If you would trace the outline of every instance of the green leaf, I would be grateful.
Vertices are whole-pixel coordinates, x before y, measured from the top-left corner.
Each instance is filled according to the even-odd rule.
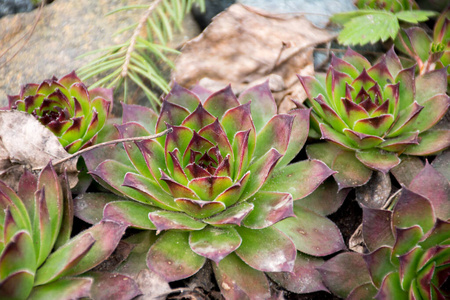
[[[339,42],[345,45],[354,45],[359,44],[363,45],[369,43],[374,43],[380,40],[385,41],[390,38],[395,38],[400,28],[398,21],[394,14],[387,12],[377,12],[375,11],[371,14],[367,14],[353,18],[344,24],[344,28],[341,32],[338,38]]]
[[[434,16],[438,13],[432,11],[418,10],[404,10],[406,11],[401,11],[395,14],[396,17],[400,20],[411,23],[416,24],[420,22],[424,22],[428,20],[430,16]]]
[[[90,290],[92,283],[92,278],[66,278],[45,285],[39,286],[34,288],[28,300],[36,300],[59,299],[78,299],[88,297],[90,296]]]
[[[148,267],[168,281],[173,281],[186,278],[198,272],[206,260],[205,257],[198,255],[190,249],[189,242],[189,232],[180,232],[170,231],[163,234],[153,245],[148,252],[147,261]]]

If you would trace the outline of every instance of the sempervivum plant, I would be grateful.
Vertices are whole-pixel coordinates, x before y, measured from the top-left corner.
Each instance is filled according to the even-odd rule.
[[[113,222],[102,222],[70,239],[72,224],[70,202],[70,193],[63,193],[63,188],[51,164],[42,170],[38,179],[28,172],[20,178],[18,195],[0,180],[0,299],[76,299],[89,296],[92,283],[92,279],[83,277],[72,278],[66,277],[80,274],[94,267],[108,257],[116,247],[125,229],[123,225]]]
[[[312,126],[319,133],[321,138],[333,143],[345,150],[345,158],[341,157],[339,165],[330,166],[343,175],[349,167],[363,171],[365,166],[385,173],[400,163],[399,154],[420,155],[428,155],[438,152],[450,145],[450,130],[430,130],[445,114],[450,104],[450,98],[446,94],[446,69],[433,71],[416,77],[414,67],[404,69],[398,57],[392,49],[373,66],[362,56],[349,48],[342,59],[333,56],[326,78],[322,80],[307,76],[298,76],[308,95],[308,104],[313,107]],[[325,144],[316,144],[307,149],[310,158],[318,158],[328,154],[330,159],[323,158],[325,162],[331,164],[336,159],[331,157],[337,151]],[[353,185],[365,183],[355,181]],[[347,153],[353,151],[353,155]]]
[[[325,289],[314,269],[322,260],[316,257],[331,254],[345,247],[338,229],[330,220],[293,202],[310,194],[333,172],[322,162],[315,160],[303,161],[288,165],[302,147],[308,132],[310,110],[295,110],[287,114],[277,114],[277,108],[266,82],[243,93],[238,100],[229,87],[210,95],[203,103],[192,92],[176,85],[164,100],[159,116],[148,108],[124,104],[123,124],[116,127],[121,137],[144,136],[161,132],[167,127],[173,131],[159,139],[124,144],[126,154],[118,147],[110,148],[112,158],[102,162],[106,153],[94,152],[83,156],[95,179],[115,193],[138,201],[119,201],[108,203],[103,210],[104,220],[112,219],[134,227],[156,231],[157,235],[147,254],[147,266],[170,282],[194,275],[208,259],[214,261],[213,268],[223,294],[228,298],[256,297],[269,298],[269,284],[264,272],[270,272],[271,277],[292,289],[306,292]]]
[[[405,10],[417,9],[419,8],[417,4],[414,0],[356,0],[355,5],[360,9],[379,9],[393,12],[397,12]]]
[[[67,152],[73,153],[81,148],[91,146],[95,141],[98,133],[104,125],[112,105],[112,89],[96,88],[89,91],[73,71],[59,79],[55,78],[45,80],[39,84],[32,83],[24,85],[21,89],[19,95],[8,96],[9,104],[10,109],[15,109],[29,113],[33,115],[44,125],[56,135]]]
[[[382,210],[363,207],[363,234],[364,242],[371,253],[365,254],[347,252],[339,254],[325,263],[320,269],[326,285],[335,293],[341,297],[351,299],[448,299],[450,295],[448,284],[450,269],[450,188],[448,180],[428,163],[423,170],[415,177],[408,188],[403,187],[400,197],[392,210]]]

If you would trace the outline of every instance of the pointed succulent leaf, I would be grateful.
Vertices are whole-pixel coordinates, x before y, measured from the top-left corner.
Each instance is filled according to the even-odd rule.
[[[239,97],[239,103],[244,104],[251,102],[251,106],[252,116],[256,132],[260,132],[265,125],[273,116],[277,114],[277,107],[274,99],[270,90],[268,80],[263,83],[252,87],[243,92]]]
[[[231,145],[228,139],[224,130],[217,119],[214,122],[204,127],[199,131],[199,135],[205,138],[218,146],[222,156],[226,157],[227,154],[231,154],[232,150]]]
[[[147,257],[147,266],[152,270],[168,281],[173,281],[186,278],[194,274],[202,267],[205,262],[205,257],[198,255],[190,249],[189,242],[189,232],[182,232],[168,231],[163,234],[152,246],[149,251]]]
[[[396,267],[391,263],[391,256],[392,248],[383,246],[368,254],[363,256],[364,260],[366,263],[374,285],[379,288],[381,284],[384,277],[391,272],[395,271]]]
[[[165,182],[167,185],[171,194],[174,198],[181,198],[185,197],[193,199],[200,199],[194,191],[188,187],[184,185],[177,182],[168,176],[162,171],[161,172],[161,180]]]
[[[242,239],[234,228],[220,228],[209,226],[200,231],[191,231],[189,238],[189,245],[194,252],[202,256],[210,259],[217,263],[218,263],[225,257],[236,250],[241,245]]]
[[[297,250],[310,255],[317,256],[325,256],[346,248],[341,234],[338,228],[332,221],[313,212],[305,208],[295,205],[294,210],[295,217],[285,219],[275,224],[274,226],[287,235],[294,243]]]
[[[142,294],[139,288],[137,283],[131,278],[127,276],[120,274],[116,273],[96,272],[90,272],[86,274],[86,275],[93,279],[93,284],[90,290],[90,295],[93,299],[104,300],[110,299],[123,300],[132,299]]]
[[[195,218],[206,218],[221,212],[221,211],[225,210],[226,206],[221,202],[213,201],[209,201],[195,200],[183,198],[179,198],[175,199],[176,203],[186,214]]]
[[[209,96],[204,103],[204,107],[207,111],[220,120],[221,120],[223,116],[226,111],[241,104],[238,101],[231,88],[231,85],[229,85],[223,89],[216,92]]]
[[[365,69],[370,69],[371,65],[369,61],[363,56],[350,48],[347,48],[347,50],[344,55],[343,59],[348,62],[352,65],[360,72],[361,72]]]
[[[34,280],[34,273],[27,270],[20,270],[3,279],[0,283],[0,299],[26,299],[29,295],[33,288]]]
[[[388,133],[387,137],[396,137],[408,131],[408,127],[414,131],[414,127],[409,124],[415,124],[415,121],[418,117],[424,107],[420,105],[414,100],[409,106],[402,110],[400,112],[397,119]]]
[[[234,171],[233,177],[236,179],[241,177],[247,169],[251,159],[251,154],[249,151],[249,139],[251,131],[250,130],[244,131],[238,131],[234,137],[233,144],[234,166],[231,166]]]
[[[450,181],[450,150],[446,150],[439,155],[433,160],[432,164],[433,168],[439,172],[443,175]]]
[[[403,69],[403,67],[399,58],[395,52],[394,50],[394,46],[392,46],[386,54],[385,57],[386,64],[389,71],[395,78],[399,72]]]
[[[371,135],[382,136],[391,126],[394,120],[393,115],[389,114],[385,114],[375,117],[367,118],[356,121],[353,128],[355,131]]]
[[[438,153],[446,148],[450,147],[450,130],[430,130],[419,135],[420,143],[417,145],[412,145],[408,146],[404,152],[404,154],[422,156],[432,155]]]
[[[137,145],[132,142],[123,144],[129,158],[133,165],[139,173],[147,177],[153,177],[148,167],[145,159],[141,151]],[[116,127],[120,135],[120,139],[135,137],[146,136],[150,134],[144,127],[137,123],[132,122],[121,125],[117,125]]]
[[[134,201],[116,201],[108,203],[104,206],[103,215],[103,220],[116,222],[125,226],[130,226],[141,229],[156,230],[156,228],[149,219],[148,214],[151,212],[157,211],[157,209],[151,206],[142,204]]]
[[[352,290],[346,299],[348,300],[369,299],[373,299],[373,297],[377,294],[377,290],[372,283],[366,283],[359,286]]]
[[[152,176],[149,178],[153,178],[153,180],[158,182],[163,188],[164,186],[160,179],[160,171],[168,172],[165,162],[165,156],[164,149],[157,141],[153,140],[144,140],[146,141],[136,142],[136,144],[145,160],[146,165]]]
[[[314,101],[320,106],[321,110],[323,113],[324,119],[326,119],[329,124],[339,132],[343,130],[348,127],[349,121],[347,117],[344,121],[338,114],[335,110],[326,103],[325,98],[321,95],[317,96],[319,97],[314,98]],[[348,121],[347,125],[345,121]]]
[[[433,207],[436,217],[441,219],[446,220],[450,218],[450,202],[447,200],[450,199],[450,184],[448,180],[441,174],[434,169],[428,162],[424,168],[412,181],[409,187],[409,189],[415,193],[423,196],[427,198],[431,203]]]
[[[245,131],[250,130],[249,137],[249,153],[252,154],[255,146],[256,139],[256,134],[255,127],[253,123],[252,116],[250,108],[250,103],[247,103],[228,110],[224,115],[221,122],[229,140],[232,144],[236,133],[240,131]],[[237,119],[240,122],[236,122]]]
[[[34,213],[35,217],[33,227],[33,239],[35,242],[35,248],[37,256],[37,263],[39,267],[42,264],[50,253],[56,240],[57,239],[53,240],[53,234],[58,234],[59,234],[59,229],[58,227],[55,233],[54,233],[51,225],[51,218],[54,216],[50,216],[47,204],[47,200],[45,195],[45,188],[37,191],[36,196],[35,212]]]
[[[242,202],[237,205],[227,209],[223,212],[216,215],[210,218],[203,220],[205,223],[216,226],[236,225],[240,226],[244,218],[253,210],[254,206],[253,204],[246,202]]]
[[[383,58],[377,63],[369,69],[367,71],[368,75],[372,78],[382,87],[386,86],[386,84],[391,83],[395,80],[394,79],[389,71],[389,70],[386,63],[385,57],[381,57]]]
[[[232,253],[223,259],[217,264],[213,264],[213,270],[222,294],[225,297],[231,299],[242,299],[248,297],[254,297],[262,299],[266,299],[270,297],[269,283],[264,273],[256,270],[245,263],[236,254]]]
[[[126,190],[127,194],[131,196],[137,200],[144,203],[151,204],[155,205],[155,206],[170,210],[179,210],[174,202],[173,197],[160,188],[157,184],[143,176],[137,174],[131,173],[126,173],[123,180],[123,185],[122,189],[130,188],[136,191],[133,195],[129,190]]]
[[[309,128],[309,118],[311,113],[311,109],[296,109],[287,113],[295,118],[294,119],[288,145],[285,153],[281,160],[279,161],[278,166],[283,166],[288,164],[299,153],[307,139]]]
[[[408,146],[413,145],[419,144],[419,131],[415,131],[417,132],[408,133],[403,135],[401,135],[395,138],[388,139],[381,143],[378,147],[383,150],[387,151],[400,153],[404,151]]]
[[[65,278],[60,280],[36,287],[32,291],[30,295],[27,299],[32,300],[60,299],[76,299],[83,298],[91,296],[90,290],[93,283],[92,278]]]
[[[108,203],[116,201],[125,200],[121,197],[111,193],[86,193],[79,195],[73,199],[74,205],[74,213],[76,217],[91,225],[99,222],[103,217],[103,212],[104,208]]]
[[[414,247],[412,250],[403,255],[399,256],[399,262],[400,266],[399,269],[399,273],[402,287],[405,291],[410,287],[413,280],[415,280],[419,260],[423,254],[424,251],[419,247]]]
[[[136,122],[143,126],[150,134],[155,134],[156,123],[158,116],[154,111],[149,108],[142,106],[138,105],[134,105],[122,103],[122,107],[123,111],[122,116],[122,124],[130,122]]]
[[[72,276],[80,274],[95,267],[111,255],[114,250],[115,250],[125,231],[126,227],[115,222],[107,221],[103,221],[91,227],[72,239],[71,241],[75,241],[83,235],[88,233],[92,235],[96,241],[90,251],[73,267],[65,272],[65,276]]]
[[[267,153],[252,164],[249,169],[251,175],[244,192],[242,196],[243,199],[247,199],[257,192],[265,182],[278,161],[282,156],[276,149],[272,148]]]
[[[288,193],[266,192],[259,192],[249,199],[249,202],[253,204],[254,208],[244,220],[244,226],[253,229],[259,229],[268,227],[288,217],[295,217],[293,210],[293,203],[292,196]]]
[[[332,170],[337,171],[333,176],[338,184],[339,190],[349,187],[353,187],[363,185],[368,182],[373,172],[365,166],[356,158],[354,153],[337,147],[338,146],[331,145],[324,143],[308,145],[306,149],[309,158],[320,160],[326,163]]]
[[[335,55],[332,52],[332,55],[330,65],[336,70],[347,74],[354,78],[358,77],[359,73],[359,71],[350,63],[344,60],[339,58]]]
[[[198,221],[184,214],[176,212],[162,211],[156,211],[154,212],[150,212],[148,216],[151,221],[156,227],[157,231],[159,232],[163,230],[173,229],[182,230],[201,230],[207,225]]]
[[[384,279],[380,288],[376,296],[375,295],[375,299],[379,300],[384,299],[389,299],[387,298],[392,297],[395,299],[404,300],[408,299],[408,293],[404,291],[401,287],[400,281],[399,274],[398,272],[392,272],[387,275]]]
[[[77,265],[80,261],[91,249],[96,241],[90,233],[85,233],[60,248],[49,256],[44,265],[41,266],[37,272],[35,281],[35,285],[42,285],[54,281],[63,276],[73,267]]]
[[[324,261],[320,258],[309,256],[300,252],[297,252],[297,256],[295,262],[292,272],[287,273],[285,272],[276,272],[267,274],[270,278],[279,284],[284,288],[294,293],[301,294],[310,293],[320,291],[324,291],[329,292],[322,282],[321,277],[316,268],[321,266]]]
[[[437,94],[445,94],[447,89],[447,79],[446,81],[447,73],[445,68],[443,69],[435,70],[424,74],[417,77],[416,82],[416,92],[415,99],[421,104]]]
[[[410,251],[420,240],[423,236],[424,233],[420,226],[416,225],[407,228],[401,228],[395,227],[395,234],[396,238],[392,253],[392,257],[397,257],[402,255]]]
[[[303,198],[311,193],[328,177],[335,173],[322,162],[314,159],[312,160],[298,162],[281,168],[276,168],[267,180],[261,189],[262,191],[289,192],[295,200]],[[302,181],[302,185],[295,184]]]
[[[180,126],[183,121],[189,114],[189,111],[185,108],[176,104],[167,101],[163,101],[158,119],[156,125],[156,134],[166,129],[166,123],[175,126]],[[161,138],[159,139],[162,141],[165,139]]]
[[[400,159],[398,157],[396,153],[388,152],[382,150],[374,149],[369,149],[365,150],[361,150],[356,152],[356,158],[360,161],[366,166],[373,169],[380,171],[386,174],[391,169],[396,166],[400,163]]]
[[[365,262],[360,254],[352,252],[345,252],[335,256],[326,262],[321,266],[318,269],[327,288],[333,293],[342,298],[346,298],[353,289],[363,284],[371,282],[371,279]]]
[[[268,122],[260,131],[257,136],[255,150],[253,154],[254,158],[257,159],[266,153],[271,148],[276,149],[280,154],[284,154],[288,146],[292,128],[294,117],[290,115],[286,114],[278,114],[271,118]]]
[[[393,210],[392,221],[392,227],[405,228],[410,227],[415,225],[419,225],[422,229],[424,233],[429,231],[433,226],[435,222],[435,218],[433,208],[430,202],[425,198],[413,192],[405,187],[403,187],[400,197]]]
[[[362,206],[363,212],[363,237],[366,245],[371,252],[377,249],[382,246],[392,246],[395,242],[392,230],[391,224],[392,212],[387,210],[373,209],[368,207]]]
[[[3,280],[17,272],[24,270],[34,273],[37,267],[32,238],[28,232],[21,230],[15,234],[9,242],[1,252],[0,261],[0,280]],[[26,276],[23,275],[19,277]]]
[[[193,112],[198,106],[200,102],[196,95],[187,89],[183,88],[183,87],[176,83],[175,83],[171,90],[167,95],[165,99],[165,101],[176,104],[189,110],[189,112]]]
[[[181,125],[189,128],[194,131],[198,131],[208,125],[214,122],[216,118],[203,108],[202,104],[199,104],[197,108],[189,115],[185,118],[181,124]]]
[[[345,128],[343,132],[349,138],[353,141],[353,144],[357,145],[358,148],[363,149],[369,149],[377,146],[384,142],[384,139],[377,136],[365,134],[349,129]]]
[[[294,266],[296,251],[294,244],[288,237],[280,231],[272,227],[256,230],[243,227],[237,227],[236,229],[242,239],[242,244],[235,252],[241,259],[256,270],[271,272],[291,272]]]
[[[201,199],[206,200],[214,200],[217,196],[228,188],[232,186],[233,183],[230,177],[224,177],[210,176],[208,177],[203,177],[195,178],[189,182],[188,187],[194,191]]]
[[[320,82],[320,81],[315,78],[311,76],[303,76],[297,75],[302,85],[305,90],[308,97],[311,101],[316,97],[321,94],[324,96],[328,94],[325,88]]]
[[[331,142],[342,148],[348,149],[351,150],[355,150],[355,145],[352,140],[345,135],[335,130],[330,126],[326,124],[321,123],[319,125],[322,137],[320,138]]]

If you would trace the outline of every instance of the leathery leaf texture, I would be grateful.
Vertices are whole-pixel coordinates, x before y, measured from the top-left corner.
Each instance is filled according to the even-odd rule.
[[[67,152],[73,153],[80,149],[90,146],[95,143],[98,133],[103,127],[105,123],[112,105],[112,89],[98,88],[94,88],[89,91],[73,71],[58,80],[56,77],[46,80],[39,84],[31,83],[24,85],[21,89],[19,95],[8,96],[9,104],[9,109],[16,109],[31,114],[56,135]]]
[[[319,268],[326,286],[334,293],[343,298],[356,299],[448,299],[450,295],[448,288],[448,279],[450,268],[450,185],[447,179],[428,163],[423,170],[415,177],[408,188],[404,187],[398,200],[392,210],[385,210],[363,207],[363,239],[370,253],[366,254],[345,252],[335,256]]]
[[[364,169],[372,169],[386,173],[400,163],[400,154],[417,155],[432,155],[450,146],[450,131],[431,129],[445,114],[450,104],[450,98],[446,93],[447,84],[446,69],[435,70],[422,75],[415,76],[415,67],[404,69],[398,57],[392,48],[373,67],[367,59],[349,48],[342,59],[333,56],[329,70],[323,80],[308,76],[298,76],[308,95],[308,103],[313,109],[311,117],[312,128],[320,134],[321,138],[335,144],[337,148],[330,148],[326,143],[313,145],[307,149],[310,158],[318,158],[328,152],[329,160],[328,165],[343,177],[341,183],[347,181],[354,182],[346,186],[356,186],[365,183],[362,178],[370,179],[370,171]],[[348,172],[350,177],[344,175],[349,165],[355,172]],[[353,176],[361,180],[349,180]]]
[[[242,93],[238,100],[229,86],[211,95],[203,102],[190,91],[176,84],[164,100],[159,116],[149,108],[123,104],[123,124],[116,127],[120,137],[143,136],[157,133],[169,128],[173,131],[159,139],[125,144],[121,147],[109,148],[108,153],[91,153],[84,156],[87,165],[95,179],[115,193],[134,200],[109,202],[104,208],[103,219],[110,219],[138,228],[158,231],[158,238],[148,251],[147,266],[170,282],[194,275],[204,264],[207,259],[213,261],[213,269],[222,292],[226,298],[249,297],[267,298],[269,294],[269,283],[265,273],[293,289],[308,291],[326,290],[314,268],[323,261],[318,257],[331,254],[345,247],[339,230],[330,220],[309,209],[294,205],[296,201],[309,195],[327,178],[334,173],[321,161],[311,160],[288,164],[302,148],[308,134],[310,109],[300,109],[284,114],[277,114],[277,108],[266,82]],[[307,278],[311,284],[301,287],[300,273]],[[293,280],[288,283],[282,275],[290,271]]]
[[[102,222],[70,239],[72,221],[70,213],[71,196],[67,189],[63,188],[51,164],[49,164],[41,172],[38,179],[28,171],[21,177],[17,194],[0,180],[0,299],[76,299],[90,296],[90,290],[92,283],[92,279],[87,277],[73,278],[67,277],[80,274],[96,266],[110,255],[120,240],[125,229],[124,225],[111,221]]]

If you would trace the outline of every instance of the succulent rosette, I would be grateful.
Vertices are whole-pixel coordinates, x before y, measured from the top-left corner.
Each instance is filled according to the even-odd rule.
[[[364,254],[349,252],[342,253],[332,258],[319,268],[327,287],[334,293],[343,298],[356,299],[448,299],[450,295],[447,284],[450,272],[450,187],[448,180],[428,163],[423,170],[412,180],[409,188],[403,187],[401,194],[392,211],[363,207],[363,235],[364,241],[370,253]]]
[[[355,5],[360,9],[377,9],[389,11],[394,12],[398,12],[406,10],[420,9],[417,4],[414,0],[356,0]]]
[[[56,135],[67,152],[73,153],[82,148],[87,147],[93,144],[97,138],[97,134],[103,127],[112,106],[112,89],[96,88],[89,91],[84,83],[83,84],[74,71],[58,79],[56,77],[46,80],[39,84],[32,83],[24,85],[21,89],[19,95],[8,96],[9,104],[10,109],[16,109],[20,111],[24,111],[35,116],[39,121]]]
[[[345,177],[345,173],[359,178],[341,181],[342,187],[362,185],[371,177],[368,168],[386,173],[401,162],[398,154],[421,155],[429,155],[439,152],[450,145],[450,130],[430,130],[445,114],[450,104],[450,98],[446,93],[446,69],[437,70],[415,77],[415,67],[404,69],[398,57],[392,48],[378,63],[372,66],[367,59],[349,48],[342,59],[333,56],[329,70],[323,80],[308,76],[298,76],[308,95],[308,104],[314,109],[311,118],[312,128],[321,134],[316,135],[340,147],[331,147],[326,143],[308,146],[307,151],[310,158],[323,159],[332,169],[340,172],[339,176]],[[339,164],[335,162],[338,155]]]
[[[109,221],[100,223],[70,239],[72,223],[70,191],[61,184],[51,164],[42,170],[37,180],[31,173],[27,172],[20,178],[18,195],[0,180],[0,299],[76,299],[89,296],[93,279],[84,277],[71,277],[82,273],[96,266],[110,255],[117,245],[125,229],[123,225]]]
[[[284,114],[277,114],[277,108],[267,83],[248,89],[237,99],[229,87],[212,94],[203,102],[192,92],[176,84],[163,102],[159,116],[148,108],[123,104],[123,124],[116,126],[120,137],[145,136],[161,132],[168,127],[172,132],[157,139],[124,144],[124,150],[119,147],[108,148],[111,159],[104,160],[105,152],[95,151],[84,156],[87,165],[95,179],[118,195],[135,200],[105,202],[103,217],[138,228],[157,231],[146,258],[148,267],[169,282],[193,276],[209,259],[214,262],[213,269],[225,298],[270,297],[269,284],[264,272],[291,290],[307,292],[327,289],[322,284],[314,267],[322,263],[320,256],[328,255],[345,248],[340,232],[333,223],[311,205],[307,208],[301,205],[320,184],[333,173],[322,161],[311,160],[288,164],[302,148],[308,133],[310,109],[300,109]],[[85,194],[82,200],[84,204],[95,206],[96,195]],[[308,279],[300,280],[300,274]]]

